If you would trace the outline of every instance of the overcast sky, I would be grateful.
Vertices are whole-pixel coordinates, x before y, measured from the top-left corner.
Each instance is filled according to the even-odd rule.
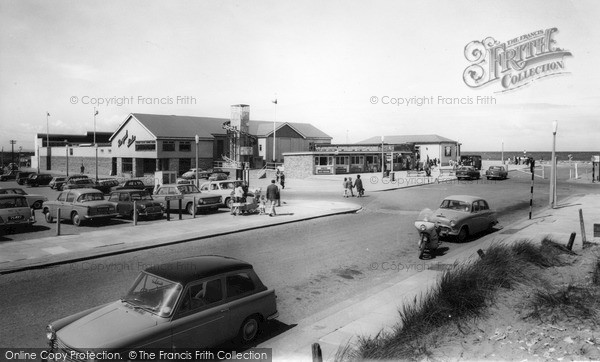
[[[93,128],[93,108],[98,107],[97,131],[114,131],[129,113],[145,113],[204,116],[229,118],[231,104],[250,104],[250,119],[311,123],[333,137],[333,143],[357,142],[376,135],[436,134],[462,142],[464,150],[499,151],[503,140],[505,150],[551,150],[551,122],[558,119],[558,151],[599,151],[600,134],[600,1],[347,1],[58,1],[0,0],[0,145],[10,150],[9,139],[14,139],[26,149],[32,149],[35,132],[46,132],[46,112],[50,112],[49,133],[82,133]],[[573,54],[564,58],[563,74],[542,78],[508,93],[497,83],[475,90],[463,82],[463,72],[470,64],[463,53],[468,42],[492,37],[501,43],[532,32],[556,27],[555,45]],[[393,98],[426,97],[435,101],[421,106],[388,104]],[[440,104],[440,97],[472,100],[473,104]],[[494,97],[495,104],[476,104],[477,97]]]

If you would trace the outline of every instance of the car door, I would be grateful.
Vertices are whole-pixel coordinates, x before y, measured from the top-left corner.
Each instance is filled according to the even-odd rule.
[[[69,219],[71,218],[71,214],[74,209],[74,204],[76,196],[76,193],[73,191],[68,191],[66,195],[65,201],[61,203],[61,219]]]
[[[225,332],[228,327],[228,310],[223,308],[224,298],[223,278],[220,276],[209,278],[192,283],[187,286],[178,305],[172,324],[172,344],[174,348],[208,348],[216,346],[225,341]]]
[[[484,215],[481,213],[479,201],[474,201],[471,206],[470,225],[470,230],[471,234],[479,233],[486,228],[484,226],[486,222]]]
[[[133,209],[132,203],[131,201],[130,194],[127,192],[120,192],[119,195],[119,213],[122,215],[130,215]]]
[[[254,315],[263,309],[259,306],[263,301],[257,293],[257,284],[253,281],[252,274],[252,270],[246,271],[238,271],[227,275],[225,279],[226,287],[226,299],[227,303],[225,306],[229,311],[229,322],[231,327],[227,332],[227,339],[231,340],[239,333],[241,325],[248,316]]]
[[[485,200],[479,200],[479,207],[480,211],[479,211],[483,220],[483,230],[485,230],[489,229],[491,224],[495,224],[496,222],[495,213],[489,207],[489,206]]]

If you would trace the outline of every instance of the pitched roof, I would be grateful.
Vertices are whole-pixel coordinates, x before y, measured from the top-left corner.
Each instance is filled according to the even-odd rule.
[[[456,143],[458,142],[438,135],[433,134],[431,135],[400,135],[384,136],[384,142],[388,144],[393,144],[412,143],[419,144],[436,143],[434,144],[443,143]],[[358,142],[360,144],[366,144],[381,143],[381,136],[375,136],[362,141]]]
[[[157,138],[193,138],[196,134],[201,138],[212,138],[216,135],[225,135],[226,131],[222,127],[223,123],[230,121],[230,119],[222,118],[187,116],[165,115],[133,113],[123,122],[113,134],[111,140],[132,116],[136,119],[151,133]],[[276,122],[277,129],[282,127],[288,125],[306,138],[322,138],[331,139],[331,137],[312,125],[307,123],[281,122]],[[273,122],[267,121],[251,121],[249,123],[249,133],[259,137],[265,137],[271,134],[273,130]]]

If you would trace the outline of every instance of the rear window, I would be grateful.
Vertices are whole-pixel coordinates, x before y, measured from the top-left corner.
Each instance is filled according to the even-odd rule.
[[[230,298],[246,294],[255,290],[255,286],[253,281],[247,273],[239,273],[234,275],[228,276],[226,277],[227,293],[227,297]]]
[[[28,205],[26,199],[21,197],[16,197],[12,198],[4,198],[0,199],[0,209],[5,209],[19,207],[28,207]]]

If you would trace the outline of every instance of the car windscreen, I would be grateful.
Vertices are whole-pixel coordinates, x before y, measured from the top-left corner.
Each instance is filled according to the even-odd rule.
[[[185,194],[192,193],[196,193],[200,192],[196,186],[194,185],[178,185],[177,188],[181,193]]]
[[[79,196],[77,200],[78,202],[97,201],[104,200],[104,197],[102,193],[87,193]]]
[[[131,196],[131,200],[153,200],[152,196],[150,195],[146,192],[136,192],[130,194]]]
[[[444,200],[443,200],[440,206],[440,209],[445,209],[461,211],[469,212],[470,210],[470,204],[464,201],[456,200],[446,199]]]
[[[134,307],[143,309],[165,318],[171,314],[182,290],[181,284],[164,279],[142,271],[128,292],[122,299],[122,301],[128,303]]]

